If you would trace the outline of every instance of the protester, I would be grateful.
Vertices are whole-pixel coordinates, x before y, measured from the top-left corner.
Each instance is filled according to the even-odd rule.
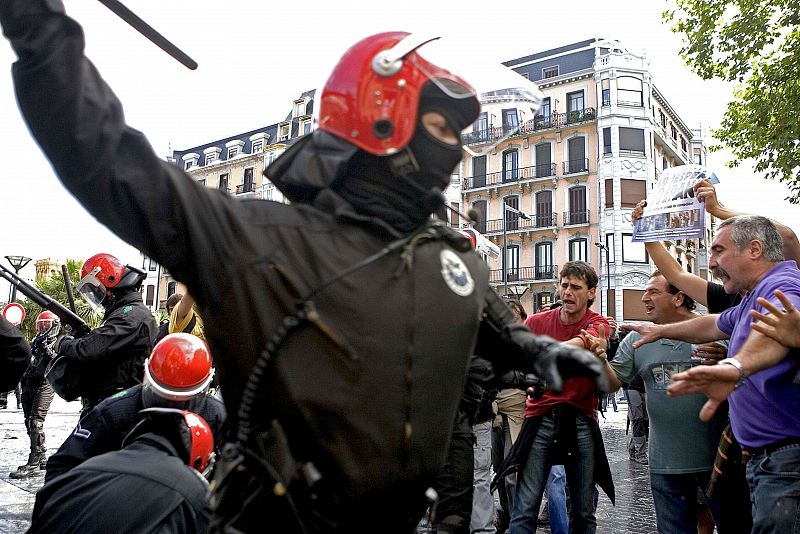
[[[35,324],[37,333],[31,344],[32,360],[22,377],[22,397],[26,428],[30,441],[30,451],[27,462],[8,475],[13,479],[25,478],[40,474],[46,464],[46,452],[44,422],[54,395],[53,389],[45,378],[46,369],[55,355],[53,348],[56,343],[61,324],[60,319],[52,312],[45,310],[37,316]]]
[[[762,297],[776,304],[773,291],[780,288],[794,309],[800,302],[800,271],[794,261],[783,261],[782,239],[770,220],[759,216],[739,216],[723,221],[711,246],[709,266],[717,277],[722,280],[727,293],[747,292],[747,297],[739,305],[720,314],[696,318],[686,322],[664,325],[627,325],[643,335],[636,347],[663,338],[679,339],[697,343],[719,338],[730,338],[729,357],[715,365],[699,366],[672,376],[676,383],[669,386],[669,393],[674,396],[702,392],[709,398],[700,413],[701,419],[708,420],[722,401],[729,398],[731,427],[747,459],[747,475],[751,491],[753,522],[753,532],[786,532],[800,520],[800,483],[796,477],[786,475],[798,461],[800,452],[800,389],[793,381],[800,366],[800,354],[751,328],[753,320],[748,311],[762,311],[757,299]]]
[[[590,381],[576,378],[567,380],[561,393],[547,391],[538,398],[529,398],[526,407],[525,420],[520,436],[508,458],[501,468],[500,477],[511,471],[517,471],[517,489],[514,499],[509,530],[511,534],[537,531],[537,515],[546,483],[551,474],[551,465],[564,465],[570,493],[571,514],[570,529],[574,532],[592,532],[596,531],[595,504],[595,481],[600,485],[614,502],[613,484],[597,420],[598,392]],[[549,336],[568,345],[590,347],[587,334],[597,337],[601,328],[604,333],[602,339],[604,348],[610,328],[606,319],[589,309],[595,298],[598,278],[593,266],[581,261],[572,261],[565,264],[559,274],[560,298],[562,305],[547,312],[531,315],[525,323],[535,333]]]
[[[695,417],[705,400],[702,395],[695,395],[682,399],[668,399],[667,388],[672,373],[699,364],[693,361],[691,344],[663,338],[660,343],[632,348],[641,335],[633,331],[622,341],[613,360],[608,362],[605,350],[600,350],[599,358],[604,362],[612,390],[637,376],[642,376],[646,393],[647,409],[650,421],[649,458],[650,483],[659,534],[695,534],[700,513],[697,498],[698,491],[704,492],[708,484],[714,460],[715,444],[709,424],[700,421]],[[694,301],[668,282],[660,272],[656,271],[651,276],[642,298],[648,319],[657,324],[675,323],[696,317]]]
[[[214,441],[209,426],[201,417],[191,412],[171,409],[148,409],[141,412],[144,419],[126,436],[121,449],[94,457],[62,475],[47,481],[37,494],[29,533],[105,533],[137,534],[147,532],[192,533],[206,532],[210,520],[207,502],[208,484],[204,478],[213,460]]]
[[[261,530],[265,513],[276,531],[373,529],[401,531],[414,528],[428,505],[425,493],[442,464],[470,358],[477,353],[490,359],[500,375],[508,369],[533,370],[559,391],[565,377],[588,376],[606,384],[593,355],[539,339],[513,323],[513,315],[488,285],[488,268],[463,236],[429,217],[443,205],[442,192],[462,154],[459,132],[473,124],[480,111],[476,92],[464,79],[425,59],[425,39],[399,32],[379,34],[360,41],[344,55],[319,93],[319,129],[297,141],[268,168],[268,177],[292,203],[243,202],[198,184],[180,168],[157,157],[143,135],[126,126],[120,103],[83,54],[84,38],[79,25],[65,15],[61,1],[10,0],[0,4],[0,22],[19,58],[13,69],[18,101],[30,128],[68,190],[99,220],[184,282],[199,306],[237,440],[222,455],[214,501],[216,530]],[[526,110],[537,107],[540,93],[531,83],[514,74],[514,82],[525,86]]]

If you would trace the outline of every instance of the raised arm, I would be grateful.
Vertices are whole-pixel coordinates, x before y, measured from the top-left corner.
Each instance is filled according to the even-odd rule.
[[[718,314],[699,316],[688,320],[675,323],[664,324],[644,323],[623,323],[621,328],[638,332],[643,337],[632,344],[634,349],[659,339],[674,339],[694,343],[702,343],[729,338],[728,334],[721,331],[717,326]]]
[[[741,215],[746,215],[749,213],[734,211],[724,206],[719,202],[714,185],[707,180],[702,180],[693,186],[698,200],[704,202],[707,212],[722,220]],[[783,251],[785,260],[794,260],[800,264],[800,242],[794,231],[790,228],[776,221],[772,220],[783,240]]]
[[[645,242],[645,249],[657,268],[670,284],[676,287],[697,302],[707,307],[707,291],[708,281],[696,275],[687,272],[682,267],[660,242]],[[646,200],[641,200],[632,213],[632,221],[634,222],[642,216],[643,209],[647,204]]]
[[[12,67],[18,104],[31,132],[52,164],[63,184],[90,213],[120,237],[155,259],[192,288],[198,288],[210,258],[228,257],[232,253],[224,236],[245,233],[236,214],[237,203],[226,194],[201,187],[178,167],[159,158],[143,135],[126,125],[121,104],[84,53],[84,36],[79,24],[67,16],[60,0],[5,0],[0,3],[0,24],[19,59]]]

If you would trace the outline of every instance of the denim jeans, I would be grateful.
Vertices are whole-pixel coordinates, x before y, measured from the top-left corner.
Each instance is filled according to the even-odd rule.
[[[491,443],[492,421],[486,421],[472,426],[472,430],[475,437],[474,453],[473,497],[470,529],[472,533],[489,533],[494,534],[496,530],[494,524],[494,501],[490,490],[492,451]]]
[[[564,466],[560,465],[555,465],[551,468],[547,483],[547,494],[549,519],[551,534],[569,534],[569,517],[567,513],[566,492],[566,475]]]
[[[800,444],[793,444],[778,449],[767,454],[758,454],[750,458],[747,464],[747,477],[751,493],[753,524],[753,534],[781,533],[800,533]]]
[[[698,496],[698,489],[705,491],[710,477],[710,472],[679,474],[664,474],[650,473],[651,488],[656,516],[658,534],[695,534],[697,530]]]
[[[537,517],[545,485],[550,474],[555,446],[553,440],[555,436],[555,421],[551,413],[543,416],[523,470],[517,480],[517,489],[512,508],[512,515],[509,530],[510,534],[536,533]],[[565,466],[566,479],[570,489],[571,519],[570,532],[574,534],[596,533],[596,521],[594,513],[594,447],[590,426],[582,415],[577,417],[576,426],[578,457],[569,465]]]

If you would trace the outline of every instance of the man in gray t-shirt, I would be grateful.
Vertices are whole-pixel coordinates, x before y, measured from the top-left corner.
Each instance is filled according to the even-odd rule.
[[[667,396],[667,388],[674,374],[688,369],[695,364],[692,360],[692,346],[684,342],[665,339],[637,347],[641,335],[632,331],[621,343],[613,360],[604,366],[613,389],[641,374],[645,385],[647,409],[650,421],[649,460],[651,487],[659,533],[671,534],[696,533],[698,489],[705,490],[714,461],[715,445],[709,423],[702,423],[697,416],[706,399],[703,395],[693,395],[674,399]],[[649,319],[658,324],[672,323],[695,318],[693,300],[667,282],[657,270],[651,277],[642,300]]]

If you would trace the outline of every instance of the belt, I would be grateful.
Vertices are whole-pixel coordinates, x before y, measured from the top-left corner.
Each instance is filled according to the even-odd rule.
[[[794,437],[790,438],[787,438],[759,448],[750,448],[742,447],[742,457],[747,460],[752,457],[771,453],[778,449],[791,445],[800,444],[800,437]]]

